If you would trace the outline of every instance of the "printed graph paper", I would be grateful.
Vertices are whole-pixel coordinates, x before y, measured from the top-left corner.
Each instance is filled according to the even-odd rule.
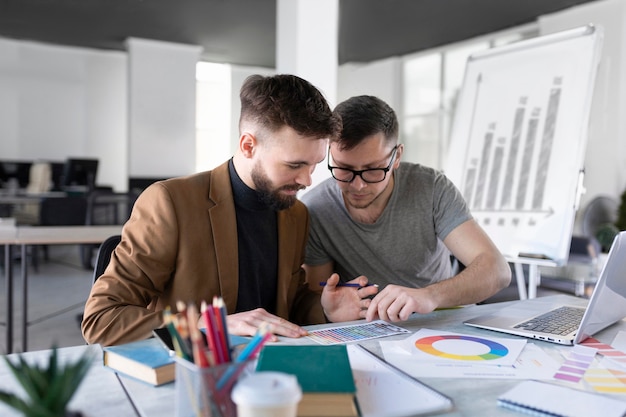
[[[360,324],[341,326],[310,331],[308,337],[321,344],[328,345],[345,343],[355,341],[359,341],[400,334],[408,334],[410,331],[381,320]]]

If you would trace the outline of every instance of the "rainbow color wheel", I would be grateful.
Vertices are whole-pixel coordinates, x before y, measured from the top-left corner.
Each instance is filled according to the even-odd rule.
[[[509,351],[506,347],[499,343],[490,340],[474,337],[462,335],[436,335],[434,336],[425,337],[415,341],[415,346],[420,350],[428,354],[435,356],[449,359],[474,361],[499,359],[505,357]],[[486,346],[489,350],[487,353],[475,355],[463,355],[445,352],[434,347],[435,343],[444,340],[459,340],[479,343]]]

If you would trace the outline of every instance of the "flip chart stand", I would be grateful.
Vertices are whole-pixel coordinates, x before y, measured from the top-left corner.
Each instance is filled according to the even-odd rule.
[[[558,266],[558,263],[554,261],[545,259],[521,258],[508,258],[507,261],[513,264],[520,300],[536,298],[536,291],[541,282],[541,276],[539,266],[549,266],[554,267]],[[528,265],[528,289],[526,286],[526,282],[523,268],[524,264]]]
[[[476,222],[481,226],[504,255],[513,258],[511,262],[529,265],[529,297],[534,297],[540,279],[538,267],[545,264],[558,266],[567,263],[576,211],[583,187],[584,161],[588,129],[588,123],[603,35],[602,28],[588,25],[582,27],[523,41],[473,54],[468,58],[463,85],[459,95],[452,128],[446,173],[461,192]]]

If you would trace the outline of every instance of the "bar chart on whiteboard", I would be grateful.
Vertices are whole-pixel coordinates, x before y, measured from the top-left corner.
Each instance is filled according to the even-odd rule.
[[[446,174],[460,190],[474,217],[505,255],[513,259],[522,253],[553,260],[561,264],[567,259],[576,207],[582,188],[587,125],[599,52],[599,28],[586,27],[523,42],[472,56],[468,61],[465,76],[454,119]]]
[[[476,149],[470,149],[465,165],[466,169],[462,186],[463,194],[471,209],[476,213],[482,211],[514,211],[520,213],[549,214],[549,208],[544,207],[550,161],[554,150],[554,132],[557,120],[560,94],[560,77],[556,77],[554,85],[541,96],[547,98],[544,103],[531,103],[527,96],[520,96],[516,106],[511,109],[512,126],[500,126],[494,121],[489,122],[483,127],[482,140],[476,141]],[[512,221],[518,222],[522,219],[518,214]],[[540,126],[544,127],[539,131]]]

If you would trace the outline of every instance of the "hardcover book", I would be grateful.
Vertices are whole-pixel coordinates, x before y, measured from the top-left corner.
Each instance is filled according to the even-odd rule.
[[[125,344],[112,346],[103,347],[103,361],[104,365],[120,373],[137,379],[156,386],[158,386],[175,380],[175,362],[174,357],[169,350],[164,347],[156,338],[151,338]]]
[[[265,345],[260,353],[256,371],[277,371],[296,375],[304,396],[298,406],[298,417],[328,416],[341,417],[358,415],[356,400],[356,388],[347,350],[345,345],[318,346],[314,345]]]

